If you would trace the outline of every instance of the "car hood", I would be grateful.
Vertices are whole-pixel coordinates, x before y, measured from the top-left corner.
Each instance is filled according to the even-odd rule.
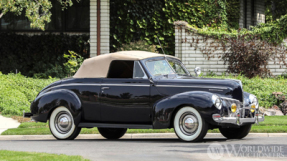
[[[214,93],[222,97],[234,98],[242,102],[243,102],[243,93],[241,81],[237,80],[225,79],[203,78],[195,77],[176,77],[178,78],[170,79],[161,79],[155,80],[155,85],[160,93],[164,94],[168,93],[168,95],[172,95],[178,93],[190,91],[205,91],[209,92]]]

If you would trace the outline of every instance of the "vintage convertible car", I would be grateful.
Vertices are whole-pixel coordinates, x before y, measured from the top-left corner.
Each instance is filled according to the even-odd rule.
[[[38,95],[31,105],[31,113],[24,113],[24,117],[31,117],[34,121],[45,122],[49,121],[50,130],[56,139],[69,140],[76,138],[80,132],[82,128],[90,128],[97,127],[102,136],[108,139],[117,139],[123,136],[128,128],[133,129],[158,129],[173,128],[177,136],[184,141],[198,141],[204,138],[209,129],[219,128],[220,132],[226,137],[230,139],[240,139],[246,136],[250,131],[252,124],[263,121],[265,117],[260,114],[258,109],[259,105],[256,96],[243,91],[241,81],[237,80],[221,79],[210,79],[191,76],[179,59],[175,57],[140,51],[124,51],[102,55],[85,60],[75,75],[71,78],[64,79],[53,83],[44,88]]]

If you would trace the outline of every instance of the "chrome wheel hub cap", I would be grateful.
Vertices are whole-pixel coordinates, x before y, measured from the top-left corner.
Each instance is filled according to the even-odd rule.
[[[192,113],[184,113],[180,118],[180,128],[182,132],[186,135],[192,135],[197,131],[198,127],[198,120],[196,116]]]
[[[63,134],[68,133],[72,127],[72,117],[67,112],[64,112],[60,113],[56,116],[55,121],[55,126],[58,132],[62,133]]]

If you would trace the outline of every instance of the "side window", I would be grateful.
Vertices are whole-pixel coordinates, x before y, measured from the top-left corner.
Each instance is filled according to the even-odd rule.
[[[133,75],[134,61],[124,61],[116,60],[111,62],[107,78],[133,78]]]
[[[135,61],[134,63],[133,78],[138,79],[138,78],[147,79],[147,77],[140,64],[138,61]]]

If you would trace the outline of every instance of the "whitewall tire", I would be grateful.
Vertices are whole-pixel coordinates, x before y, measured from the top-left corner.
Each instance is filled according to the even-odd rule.
[[[199,112],[195,109],[191,107],[184,107],[180,109],[179,109],[176,114],[174,118],[174,128],[175,132],[178,137],[179,138],[184,141],[192,141],[194,142],[202,140],[205,136],[207,132],[208,128],[208,126],[205,121],[201,116]]]
[[[49,126],[50,130],[54,137],[59,140],[72,140],[76,138],[80,132],[81,130],[81,128],[75,126],[74,122],[73,117],[70,112],[66,107],[62,106],[55,108],[50,117],[49,124]]]

